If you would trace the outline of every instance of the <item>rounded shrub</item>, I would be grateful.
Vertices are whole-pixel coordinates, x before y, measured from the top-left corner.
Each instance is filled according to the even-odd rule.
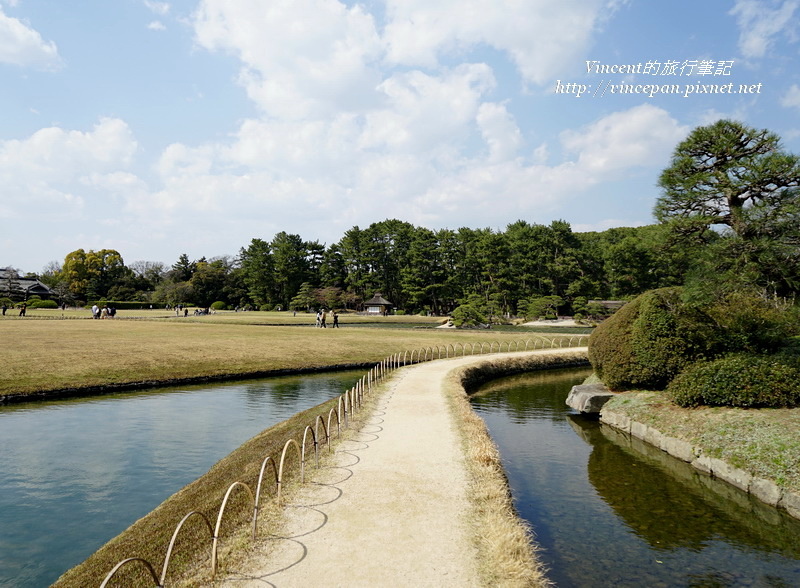
[[[646,292],[624,306],[596,328],[589,340],[589,359],[598,375],[609,388],[616,390],[645,389],[662,389],[678,374],[693,362],[718,355],[723,348],[721,338],[713,320],[706,314],[681,302],[679,288],[663,288]]]
[[[221,301],[216,301],[212,303],[210,307],[214,310],[227,310],[228,306],[225,302]]]
[[[59,307],[56,301],[50,300],[44,300],[38,299],[40,300],[35,300],[28,305],[29,308],[38,309],[56,309]]]
[[[788,362],[787,358],[774,355],[757,355],[734,354],[711,361],[699,362],[691,366],[671,382],[666,390],[676,404],[683,407],[693,407],[701,405],[751,408],[780,407],[793,407],[800,406],[800,368]]]

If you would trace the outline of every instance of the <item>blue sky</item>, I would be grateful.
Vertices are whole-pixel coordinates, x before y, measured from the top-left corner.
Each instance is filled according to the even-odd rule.
[[[499,230],[519,219],[545,224],[563,218],[579,231],[651,224],[659,174],[677,143],[694,127],[727,117],[779,133],[787,150],[800,153],[800,0],[573,0],[368,0],[363,3],[337,0],[80,0],[0,0],[0,265],[36,272],[76,249],[116,248],[127,263],[139,260],[174,262],[182,252],[193,258],[235,255],[255,237],[267,239],[282,230],[330,245],[348,229],[395,217],[428,228],[488,227]],[[648,64],[655,73],[587,73],[587,60],[610,66]],[[648,83],[678,90],[649,97]],[[698,92],[730,84],[731,93]],[[579,98],[569,89],[578,86],[588,87]],[[634,91],[622,94],[613,91],[626,84]],[[661,73],[669,63],[677,66],[673,73]],[[739,94],[741,84],[754,91]]]

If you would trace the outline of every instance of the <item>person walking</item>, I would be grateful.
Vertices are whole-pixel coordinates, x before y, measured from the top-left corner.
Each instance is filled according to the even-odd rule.
[[[339,328],[339,318],[338,314],[334,311],[332,311],[333,322],[332,327],[333,328]]]

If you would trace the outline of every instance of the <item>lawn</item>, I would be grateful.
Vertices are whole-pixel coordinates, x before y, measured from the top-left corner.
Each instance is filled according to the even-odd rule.
[[[33,310],[28,318],[8,317],[0,318],[0,396],[34,395],[68,389],[87,389],[136,383],[158,383],[184,379],[254,374],[372,363],[397,352],[431,346],[461,343],[525,340],[543,336],[524,329],[500,332],[428,328],[442,320],[423,317],[379,317],[370,319],[373,325],[355,323],[369,318],[344,315],[341,329],[321,329],[299,326],[313,320],[313,315],[288,313],[232,312],[199,317],[175,318],[166,311],[143,311],[125,311],[115,320],[90,320],[84,311]],[[576,336],[558,333],[551,336],[557,339]]]

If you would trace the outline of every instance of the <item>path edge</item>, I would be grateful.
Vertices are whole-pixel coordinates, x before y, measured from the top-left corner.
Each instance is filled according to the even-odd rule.
[[[516,511],[499,450],[491,437],[484,421],[472,408],[468,398],[480,385],[493,379],[515,374],[551,369],[589,366],[587,348],[571,348],[554,350],[500,354],[482,357],[473,363],[456,367],[447,373],[442,380],[442,387],[448,401],[448,406],[460,436],[468,477],[468,497],[471,504],[470,529],[478,556],[477,565],[483,586],[522,587],[549,587],[554,585],[547,577],[547,570],[538,555],[540,548],[535,538],[535,531]]]

